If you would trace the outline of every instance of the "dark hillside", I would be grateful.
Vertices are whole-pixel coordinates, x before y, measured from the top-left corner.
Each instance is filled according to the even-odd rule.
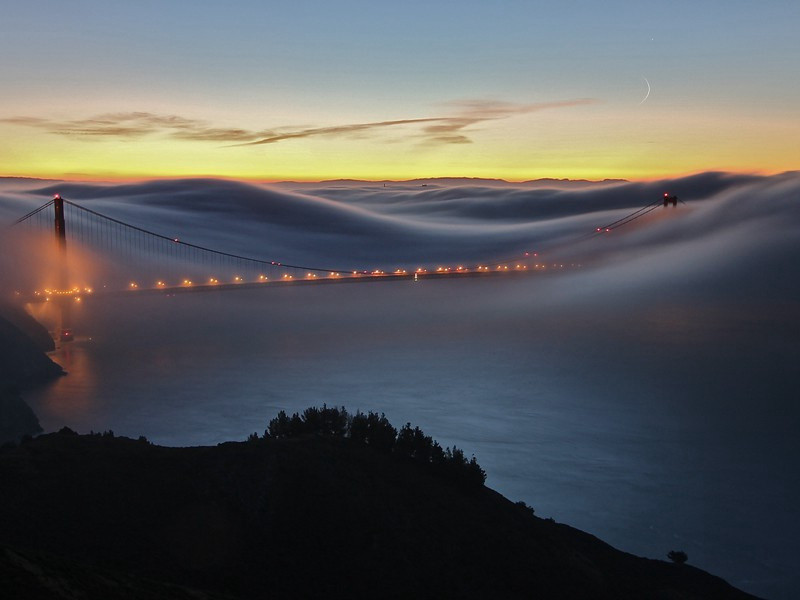
[[[224,600],[230,597],[146,579],[114,571],[88,567],[73,560],[36,553],[24,553],[0,546],[0,581],[2,585],[3,597],[15,600],[123,600],[145,599],[150,600]]]
[[[19,440],[22,436],[40,433],[42,429],[35,415],[19,395],[19,388],[40,384],[63,374],[63,370],[46,356],[44,352],[53,348],[53,342],[48,333],[43,327],[20,308],[0,303],[0,444],[10,441]]]
[[[67,432],[42,436],[20,446],[0,451],[0,542],[18,553],[42,553],[50,557],[70,557],[90,573],[103,570],[246,598],[286,597],[417,598],[752,598],[717,578],[690,566],[638,558],[616,550],[584,532],[540,519],[484,486],[447,478],[427,464],[377,451],[348,439],[309,435],[280,439],[260,439],[211,447],[169,448],[109,435],[80,435]]]
[[[12,304],[0,303],[0,316],[6,320],[17,329],[26,335],[34,344],[37,348],[43,352],[47,352],[55,350],[55,344],[47,329],[35,319],[31,316],[20,306]]]
[[[37,323],[19,311],[0,304],[0,388],[11,386],[26,386],[38,384],[63,374],[63,370],[43,353],[51,348],[52,341],[46,331]]]

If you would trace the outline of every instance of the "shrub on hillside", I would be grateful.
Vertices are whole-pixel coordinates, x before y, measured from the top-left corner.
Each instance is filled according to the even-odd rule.
[[[688,555],[683,551],[676,551],[672,550],[667,554],[668,558],[673,562],[680,565],[686,563],[688,559]]]

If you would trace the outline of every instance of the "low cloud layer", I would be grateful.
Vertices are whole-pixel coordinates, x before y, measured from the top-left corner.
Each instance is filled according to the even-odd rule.
[[[409,267],[453,263],[476,264],[535,250],[549,261],[579,262],[593,267],[580,276],[588,283],[597,269],[611,269],[615,275],[607,280],[637,286],[667,273],[672,285],[684,285],[684,273],[712,279],[738,270],[753,269],[732,279],[730,288],[761,280],[771,272],[782,285],[795,285],[775,271],[785,267],[782,256],[794,260],[800,250],[800,214],[794,199],[800,191],[800,173],[789,173],[767,177],[716,173],[705,173],[673,180],[572,185],[565,181],[548,186],[494,182],[489,186],[472,181],[440,183],[387,182],[386,186],[367,182],[328,182],[313,184],[258,184],[213,179],[167,180],[126,184],[57,183],[13,180],[0,183],[0,215],[8,222],[58,194],[99,212],[170,237],[232,253],[303,265],[349,269]],[[657,210],[609,234],[593,235],[594,230],[658,200],[665,191],[677,194],[686,204]]]
[[[302,138],[321,137],[329,138],[378,133],[382,131],[405,128],[402,135],[426,144],[460,144],[472,142],[467,128],[481,123],[547,110],[572,107],[596,103],[596,100],[583,98],[563,101],[522,104],[494,101],[473,100],[454,102],[445,105],[447,112],[441,116],[377,121],[313,127],[282,127],[266,129],[248,129],[216,127],[206,121],[174,115],[163,115],[145,112],[109,113],[85,119],[71,120],[56,120],[24,116],[0,119],[3,123],[40,129],[54,135],[77,137],[90,140],[110,138],[132,140],[153,136],[159,136],[186,141],[213,142],[239,146],[273,144]]]

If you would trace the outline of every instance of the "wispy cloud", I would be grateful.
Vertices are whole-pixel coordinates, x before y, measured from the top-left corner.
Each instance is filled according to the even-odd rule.
[[[434,117],[426,118],[395,120],[350,124],[335,126],[291,130],[281,133],[275,133],[253,141],[237,145],[253,145],[270,144],[292,139],[319,136],[337,136],[348,135],[400,125],[411,125],[435,122],[443,119]]]
[[[444,105],[443,116],[403,119],[314,127],[286,127],[259,130],[216,127],[204,121],[173,115],[162,115],[146,112],[108,113],[85,119],[59,121],[25,116],[0,119],[1,122],[40,129],[56,135],[82,137],[87,139],[115,138],[128,140],[158,135],[180,140],[224,143],[233,146],[263,145],[310,137],[338,137],[369,134],[403,126],[417,128],[406,136],[430,145],[463,144],[472,142],[469,128],[482,123],[547,110],[572,107],[597,103],[597,100],[585,98],[553,102],[522,104],[488,100],[468,100],[451,102]]]
[[[564,101],[540,103],[519,104],[492,100],[469,100],[450,102],[446,106],[456,112],[454,116],[438,119],[438,123],[427,126],[423,128],[422,136],[427,144],[455,144],[472,143],[465,130],[469,127],[483,122],[495,120],[552,109],[573,107],[598,103],[595,99],[584,98]]]
[[[110,113],[79,120],[66,120],[62,121],[28,117],[18,117],[2,119],[0,121],[12,124],[34,127],[44,130],[52,134],[68,136],[83,136],[89,138],[111,137],[116,138],[138,138],[151,135],[165,135],[179,139],[227,142],[253,140],[269,132],[259,132],[237,129],[215,128],[202,121],[174,115],[162,115],[145,112],[128,112],[126,113]]]
[[[469,100],[452,102],[445,105],[451,114],[447,116],[359,123],[328,127],[308,128],[270,135],[254,141],[245,142],[237,145],[252,145],[269,144],[291,139],[318,136],[336,136],[377,130],[400,125],[422,125],[421,133],[414,135],[427,144],[460,144],[473,142],[464,130],[481,122],[503,119],[508,117],[551,109],[572,107],[597,103],[595,99],[584,98],[557,102],[519,104],[488,100]]]

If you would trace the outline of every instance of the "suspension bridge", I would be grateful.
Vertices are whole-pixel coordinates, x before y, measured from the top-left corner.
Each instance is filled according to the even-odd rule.
[[[432,267],[402,267],[392,270],[293,264],[238,254],[191,243],[179,237],[172,237],[128,223],[55,195],[51,200],[17,219],[8,229],[30,241],[14,271],[16,280],[11,283],[15,300],[22,303],[55,302],[60,308],[60,340],[69,341],[72,337],[69,315],[71,303],[117,295],[176,294],[307,284],[348,283],[469,277],[530,273],[565,267],[559,263],[548,264],[535,252],[530,251],[478,264],[455,264]],[[677,206],[678,198],[665,193],[663,198],[650,203],[620,218],[590,230],[569,242],[573,244],[617,230],[663,206]]]

